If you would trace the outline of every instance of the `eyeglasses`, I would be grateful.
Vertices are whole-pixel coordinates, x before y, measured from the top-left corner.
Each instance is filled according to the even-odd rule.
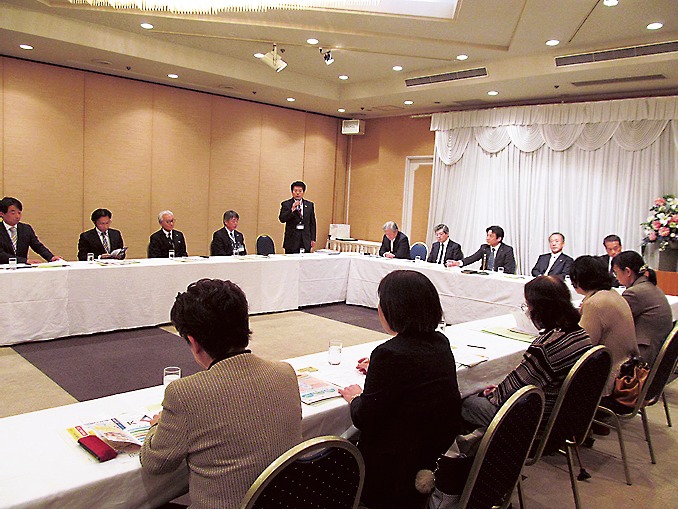
[[[520,307],[521,311],[524,311],[522,312],[527,313],[528,309],[528,305],[526,303],[522,303]]]

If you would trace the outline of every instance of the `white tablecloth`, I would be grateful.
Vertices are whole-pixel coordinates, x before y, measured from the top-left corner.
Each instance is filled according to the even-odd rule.
[[[0,419],[0,508],[43,508],[96,509],[150,508],[174,498],[187,490],[188,477],[185,468],[163,476],[147,475],[142,471],[137,457],[122,456],[101,464],[95,462],[70,439],[64,435],[64,430],[75,425],[144,410],[161,402],[163,387],[158,386],[90,401]],[[465,396],[499,380],[518,363],[527,344],[480,332],[481,327],[488,324],[513,324],[512,317],[499,318],[448,327],[447,333],[458,359],[469,350],[488,356],[489,360],[472,368],[458,368],[458,378],[461,392]],[[296,368],[311,366],[318,368],[315,376],[323,377],[341,384],[363,383],[365,377],[354,369],[357,359],[368,355],[379,342],[344,348],[340,366],[328,366],[326,352],[288,360]],[[351,425],[348,405],[340,398],[310,406],[303,405],[303,431],[305,438],[327,434],[340,434]],[[468,347],[469,344],[486,347],[482,349]]]

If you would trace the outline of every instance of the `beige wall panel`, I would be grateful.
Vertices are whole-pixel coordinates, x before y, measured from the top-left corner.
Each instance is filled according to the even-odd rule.
[[[330,224],[332,220],[335,189],[335,174],[337,135],[339,124],[337,119],[307,113],[306,122],[306,136],[304,158],[304,172],[303,179],[307,186],[307,198],[315,203],[317,229],[316,240],[316,249],[326,248]]]
[[[228,98],[212,97],[212,122],[210,162],[210,177],[208,225],[208,245],[211,241],[213,232],[222,226],[223,213],[227,210],[235,210],[240,216],[238,230],[244,234],[246,247],[249,253],[256,253],[255,242],[259,231],[258,222],[259,200],[258,196],[260,157],[262,138],[262,105]]]
[[[151,197],[152,216],[150,222],[153,231],[158,230],[157,213],[165,209],[172,209],[177,219],[177,228],[185,233],[189,254],[194,255],[207,255],[209,168],[210,158],[211,110],[211,96],[204,94],[154,85],[153,145]],[[145,239],[147,247],[149,231]]]
[[[432,165],[421,165],[416,171],[414,177],[414,192],[413,197],[411,231],[409,234],[410,243],[419,242],[426,242],[429,209],[430,207]]]
[[[0,57],[0,196],[4,196],[4,143],[2,142],[4,139],[4,113],[3,115],[4,107],[4,66],[5,58]]]
[[[83,170],[83,105],[84,73],[7,58],[4,63],[4,185],[3,192],[21,200],[24,206],[24,221],[32,224],[42,241],[56,254],[72,260],[75,255],[75,244],[82,224]]]
[[[336,150],[335,173],[334,210],[331,223],[347,223],[346,213],[347,187],[347,156],[350,136],[340,135],[340,128],[341,124],[338,120],[338,129]]]
[[[129,248],[127,258],[146,257],[146,248],[148,241],[151,198],[151,164],[152,148],[151,140],[153,120],[153,85],[112,77],[87,73],[85,80],[84,193],[81,230],[91,229],[93,225],[90,219],[92,211],[98,208],[108,208],[113,214],[112,228],[121,230],[125,244]]]
[[[276,248],[276,252],[283,252],[282,247],[284,227],[278,220],[281,202],[291,197],[290,185],[294,180],[303,179],[305,128],[305,113],[273,107],[262,106],[262,141],[260,157],[259,199],[258,214],[258,234],[266,233],[273,238]],[[310,189],[308,198],[312,201]]]
[[[384,235],[380,228],[388,219],[400,223],[402,216],[404,173],[407,156],[432,155],[434,147],[434,134],[429,130],[430,118],[413,119],[406,116],[382,119],[371,119],[366,121],[366,134],[362,136],[354,136],[352,141],[349,219],[352,237],[376,241],[380,241]]]

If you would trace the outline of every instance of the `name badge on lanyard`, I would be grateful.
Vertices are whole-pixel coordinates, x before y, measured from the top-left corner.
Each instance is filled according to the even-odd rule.
[[[304,230],[304,225],[302,224],[297,224],[296,227],[297,230]]]

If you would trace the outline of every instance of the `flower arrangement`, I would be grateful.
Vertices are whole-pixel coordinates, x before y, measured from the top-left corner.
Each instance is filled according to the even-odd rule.
[[[645,236],[642,242],[643,246],[650,243],[659,242],[659,250],[663,251],[668,247],[671,242],[678,242],[678,199],[673,195],[666,195],[655,200],[653,206],[649,209],[652,214],[647,219],[647,221],[640,224],[644,228]]]

